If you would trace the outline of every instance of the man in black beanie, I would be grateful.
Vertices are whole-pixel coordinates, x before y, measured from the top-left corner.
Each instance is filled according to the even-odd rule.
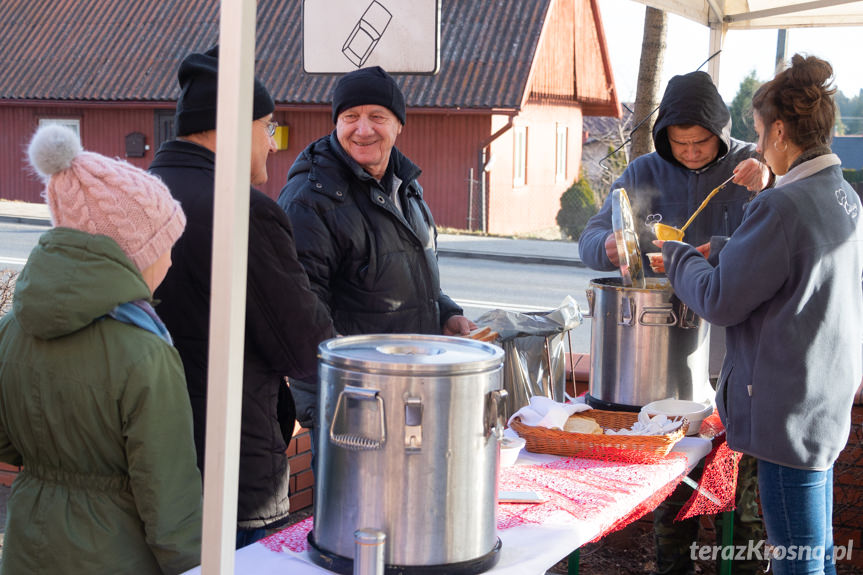
[[[275,202],[257,189],[250,189],[248,266],[237,528],[237,548],[263,538],[266,529],[281,526],[289,515],[289,469],[286,450],[293,431],[295,415],[293,399],[283,377],[309,378],[317,372],[317,344],[333,335],[329,314],[310,288],[309,281],[297,258],[289,220]],[[216,47],[204,53],[191,53],[182,62],[177,73],[181,91],[175,118],[177,139],[161,145],[149,170],[160,177],[183,206],[187,219],[186,230],[172,250],[173,265],[156,294],[159,313],[171,333],[182,360],[193,411],[198,464],[203,473],[209,343],[215,165],[218,52]],[[253,96],[251,182],[255,186],[267,182],[266,158],[275,150],[273,113],[275,105],[263,83],[255,79]]]
[[[308,272],[312,287],[329,309],[338,334],[405,333],[464,335],[476,327],[453,300],[441,292],[436,252],[437,230],[417,179],[421,170],[393,145],[406,121],[405,98],[393,78],[379,66],[356,70],[341,77],[334,90],[332,108],[335,131],[309,145],[296,159],[278,201],[293,224],[298,256]],[[317,427],[317,378],[292,382],[298,420],[305,427]],[[312,430],[313,451],[317,438]]]

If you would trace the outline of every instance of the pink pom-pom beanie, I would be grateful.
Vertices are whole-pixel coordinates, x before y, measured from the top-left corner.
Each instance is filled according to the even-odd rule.
[[[168,189],[158,178],[126,162],[83,150],[78,137],[71,129],[57,125],[47,125],[38,129],[29,144],[28,153],[31,164],[46,181],[45,196],[54,226],[67,227],[93,234],[99,234],[111,237],[142,272],[172,247],[185,228],[186,218],[178,202],[173,198]]]

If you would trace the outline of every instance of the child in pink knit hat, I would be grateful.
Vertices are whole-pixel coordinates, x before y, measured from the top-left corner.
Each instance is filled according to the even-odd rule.
[[[196,465],[191,408],[181,361],[165,327],[151,305],[152,295],[170,266],[172,247],[186,226],[183,211],[159,179],[127,163],[83,150],[77,135],[66,127],[49,126],[38,129],[28,148],[31,164],[45,180],[45,195],[55,226],[42,235],[18,278],[11,311],[0,319],[0,461],[22,467],[8,499],[3,564],[3,573],[182,573],[200,562],[202,479]]]
[[[45,195],[54,225],[107,236],[115,241],[142,273],[166,255],[182,233],[186,222],[185,215],[164,184],[156,177],[128,163],[83,150],[78,138],[71,129],[57,125],[49,125],[39,129],[32,139],[28,151],[31,164],[46,180]]]

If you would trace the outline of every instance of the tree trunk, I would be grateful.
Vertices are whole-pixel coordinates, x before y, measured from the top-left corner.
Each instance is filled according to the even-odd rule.
[[[652,129],[654,121],[653,113],[659,102],[659,89],[666,45],[667,17],[666,13],[651,7],[646,7],[642,48],[637,86],[634,116],[637,122],[642,122],[632,135],[631,159],[653,151]]]

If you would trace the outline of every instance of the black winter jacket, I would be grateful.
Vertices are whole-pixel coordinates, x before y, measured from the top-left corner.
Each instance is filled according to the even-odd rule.
[[[329,309],[337,332],[341,334],[398,333],[440,334],[444,323],[451,317],[463,313],[456,303],[441,291],[436,251],[437,232],[430,209],[424,201],[422,188],[417,180],[421,170],[394,147],[385,181],[390,181],[393,173],[401,182],[398,193],[403,209],[400,213],[385,189],[344,151],[333,132],[309,145],[293,164],[278,202],[288,215],[294,228],[298,255],[309,276],[313,289]],[[296,392],[299,422],[309,425],[314,406],[313,398],[306,404]],[[292,389],[303,388],[313,395],[317,386],[292,381]]]
[[[297,259],[290,223],[275,202],[256,189],[250,190],[248,266],[238,509],[238,527],[242,529],[276,527],[287,518],[289,511],[288,493],[289,471],[286,450],[294,420],[293,400],[282,377],[308,377],[317,371],[317,344],[333,335],[331,320],[309,287],[308,279]],[[183,361],[194,417],[198,465],[203,471],[210,309],[215,153],[191,142],[177,140],[162,144],[149,170],[162,179],[182,206],[187,218],[186,230],[172,250],[173,265],[154,296],[160,301],[158,312],[170,331]]]

